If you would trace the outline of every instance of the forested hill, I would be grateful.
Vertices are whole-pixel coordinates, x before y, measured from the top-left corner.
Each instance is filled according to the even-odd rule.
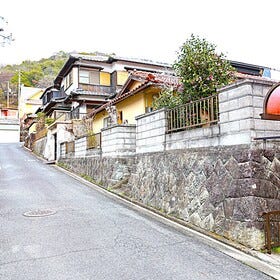
[[[13,84],[18,82],[17,70],[20,70],[21,74],[21,83],[26,86],[35,87],[39,87],[43,88],[52,85],[53,80],[60,70],[65,62],[69,55],[70,54],[61,51],[48,58],[44,58],[38,61],[33,61],[27,60],[18,65],[7,65],[0,68],[0,73],[2,74],[6,73],[10,73],[14,74],[10,82]]]
[[[21,83],[25,86],[32,87],[45,88],[52,85],[54,79],[57,75],[66,61],[69,56],[66,52],[61,51],[48,58],[44,58],[37,61],[33,61],[27,60],[18,65],[8,65],[0,67],[0,103],[5,104],[5,100],[7,99],[8,83],[10,88],[10,97],[11,105],[16,102],[17,98],[18,78],[18,74],[20,69],[21,77]]]

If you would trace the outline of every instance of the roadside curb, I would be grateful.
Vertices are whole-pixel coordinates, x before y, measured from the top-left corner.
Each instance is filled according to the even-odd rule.
[[[216,235],[202,230],[188,224],[188,223],[163,213],[153,208],[143,204],[130,198],[99,186],[64,168],[54,164],[55,168],[65,173],[78,181],[110,198],[122,203],[132,209],[141,213],[177,230],[186,235],[195,237],[211,247],[227,255],[275,279],[280,280],[280,269],[274,265],[267,261],[264,261],[260,253]]]

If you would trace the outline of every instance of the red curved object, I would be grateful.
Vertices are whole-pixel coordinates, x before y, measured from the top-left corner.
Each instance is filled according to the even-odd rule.
[[[273,90],[268,99],[266,105],[266,112],[267,114],[276,115],[280,115],[280,85]]]

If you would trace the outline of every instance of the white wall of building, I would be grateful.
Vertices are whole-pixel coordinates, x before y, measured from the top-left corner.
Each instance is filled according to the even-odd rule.
[[[1,120],[0,118],[0,143],[14,143],[19,142],[20,136],[20,130],[19,121],[17,120]]]

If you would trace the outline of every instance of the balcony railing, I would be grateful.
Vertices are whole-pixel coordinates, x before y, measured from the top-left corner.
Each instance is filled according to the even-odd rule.
[[[110,86],[94,85],[89,84],[85,84],[79,83],[79,90],[84,91],[91,94],[100,95],[110,96],[111,95],[114,93],[114,88]]]
[[[78,108],[76,108],[69,112],[57,112],[57,114],[55,116],[55,121],[67,121],[75,119],[78,120],[85,118],[88,115],[85,113],[80,113],[80,109]]]
[[[65,118],[65,120],[82,119],[84,118],[88,115],[85,113],[80,113],[80,109],[78,108],[76,108],[71,111],[66,113]]]
[[[65,97],[66,95],[64,91],[65,90],[51,90],[47,92],[46,92],[44,96],[43,97],[43,102],[42,100],[43,105],[49,104],[48,103],[52,100],[59,99]]]
[[[201,99],[197,101],[192,102],[167,110],[167,115],[168,125],[167,132],[173,132],[192,128],[205,126],[213,124],[218,122],[218,95],[214,95],[209,97]]]

